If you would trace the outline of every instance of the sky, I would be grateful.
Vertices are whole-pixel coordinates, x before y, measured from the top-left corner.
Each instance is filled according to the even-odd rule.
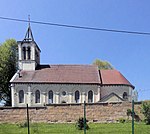
[[[98,31],[86,30],[52,26],[46,25],[35,24],[31,24],[31,28],[33,33],[34,39],[40,48],[41,50],[41,64],[92,64],[95,59],[99,59],[107,61],[111,63],[115,69],[119,70],[135,87],[138,92],[139,96],[139,100],[146,100],[150,99],[150,35],[137,35],[133,34],[117,33]],[[112,29],[133,31],[146,32],[150,32],[150,0],[78,0],[23,0],[25,1],[17,0],[2,0],[0,6],[0,17],[8,17],[12,18],[28,20],[28,15],[30,15],[31,21],[37,21],[55,23],[72,25],[92,27]],[[18,22],[5,20],[0,19],[0,43],[2,43],[7,39],[13,38],[19,41],[23,40],[29,23]]]

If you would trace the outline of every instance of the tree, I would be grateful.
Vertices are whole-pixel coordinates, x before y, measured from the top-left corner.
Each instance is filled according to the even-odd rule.
[[[150,125],[150,101],[146,101],[148,102],[143,102],[142,105],[142,113],[144,114],[145,118],[145,120],[146,124]]]
[[[15,73],[16,71],[16,67],[17,55],[16,57],[17,49],[17,42],[13,39],[9,39],[7,40],[1,45],[0,46],[0,101],[5,101],[5,105],[11,105],[11,97],[10,84],[9,82]]]
[[[108,62],[106,61],[104,61],[97,59],[93,62],[93,64],[98,66],[99,70],[102,69],[106,69],[104,70],[109,69],[113,69],[112,65]]]

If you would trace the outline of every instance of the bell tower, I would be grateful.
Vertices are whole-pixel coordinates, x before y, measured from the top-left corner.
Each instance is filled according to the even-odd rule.
[[[19,70],[24,70],[28,71],[35,70],[38,64],[39,66],[40,62],[40,52],[41,52],[38,46],[34,40],[30,24],[30,20],[29,18],[29,23],[27,31],[25,35],[25,38],[21,41],[16,42],[18,43],[18,52],[19,56],[18,60],[19,58],[18,64]]]

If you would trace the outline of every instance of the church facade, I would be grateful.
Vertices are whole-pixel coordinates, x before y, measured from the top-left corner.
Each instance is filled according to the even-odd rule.
[[[73,103],[84,103],[85,100],[86,103],[109,102],[114,102],[131,101],[132,97],[132,91],[134,90],[134,86],[117,70],[99,70],[97,66],[93,65],[40,65],[40,54],[41,50],[40,49],[34,40],[31,29],[30,24],[24,39],[22,41],[18,41],[18,54],[19,52],[18,63],[19,69],[10,81],[11,85],[11,89],[12,107],[25,107],[27,103],[30,107],[38,106],[42,106],[54,104],[68,103],[72,104]]]

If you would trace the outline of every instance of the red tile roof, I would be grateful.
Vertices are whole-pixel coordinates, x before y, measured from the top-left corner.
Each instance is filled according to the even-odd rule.
[[[113,85],[125,85],[130,86],[134,88],[134,87],[121,73],[116,70],[102,70],[98,71],[98,67],[94,65],[45,65],[47,66],[41,65],[37,70],[33,71],[21,71],[20,73],[21,77],[17,77],[11,82],[16,83],[69,83],[76,84],[74,83],[87,84],[94,84]]]
[[[111,84],[120,85],[126,85],[133,86],[119,71],[115,70],[102,70],[100,71],[101,75],[102,84],[107,85],[113,85]]]
[[[85,83],[98,84],[100,83],[99,72],[97,66],[89,65],[49,65],[49,68],[48,66],[43,68],[44,67],[40,67],[38,70],[32,71],[21,71],[20,74],[22,77],[19,78],[19,77],[14,80],[13,82],[25,82],[42,83]]]

